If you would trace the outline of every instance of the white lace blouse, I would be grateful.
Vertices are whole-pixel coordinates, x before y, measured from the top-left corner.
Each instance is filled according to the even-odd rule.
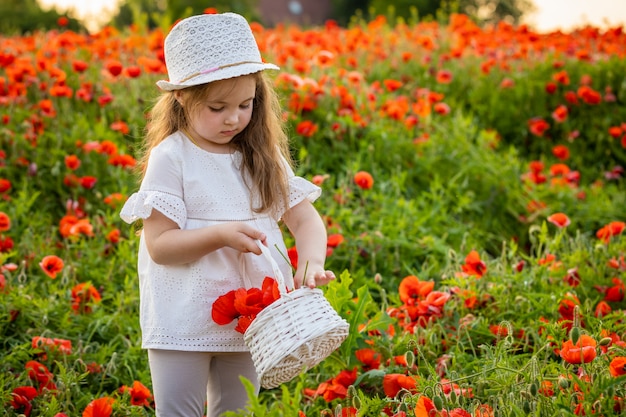
[[[192,351],[247,351],[242,335],[234,330],[235,322],[229,325],[216,325],[211,318],[211,307],[216,298],[233,289],[260,285],[265,276],[273,276],[272,269],[262,257],[252,254],[243,254],[230,248],[223,248],[208,254],[191,263],[180,265],[157,265],[149,256],[142,233],[139,244],[138,269],[140,292],[140,323],[142,331],[142,347],[147,348]],[[156,209],[177,223],[181,229],[192,229],[230,221],[246,222],[266,233],[268,245],[286,280],[293,282],[292,268],[286,260],[286,249],[278,222],[282,212],[272,216],[255,214],[250,207],[250,192],[244,183],[240,172],[241,154],[213,154],[198,147],[177,131],[152,150],[145,176],[138,192],[130,196],[120,213],[123,220],[129,223],[149,217],[152,210]],[[301,177],[296,176],[289,168],[289,206],[292,207],[305,199],[315,201],[321,193],[320,188]]]

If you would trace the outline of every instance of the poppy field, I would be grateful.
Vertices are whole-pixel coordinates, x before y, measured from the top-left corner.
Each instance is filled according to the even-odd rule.
[[[330,303],[350,324],[350,334],[340,348],[319,365],[278,388],[261,391],[239,415],[316,417],[321,416],[609,416],[626,414],[626,192],[623,181],[626,158],[626,35],[622,28],[583,27],[569,33],[536,33],[527,27],[506,24],[478,28],[467,16],[454,14],[444,20],[427,22],[390,18],[356,19],[346,28],[330,22],[320,28],[252,26],[264,59],[282,67],[272,77],[283,101],[297,173],[319,185],[324,193],[315,204],[328,226],[328,266],[340,278],[322,289]],[[58,29],[21,36],[0,33],[0,407],[3,416],[94,417],[155,415],[146,353],[140,347],[136,261],[139,228],[122,222],[118,212],[128,196],[138,188],[137,164],[146,114],[158,93],[155,81],[167,78],[161,46],[170,24],[151,30],[138,23],[123,30],[107,27],[91,35],[67,31],[60,20]],[[298,263],[292,238],[285,232],[291,263]]]

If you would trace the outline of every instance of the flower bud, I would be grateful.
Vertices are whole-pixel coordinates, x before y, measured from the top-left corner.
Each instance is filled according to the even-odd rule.
[[[572,328],[570,334],[570,339],[571,339],[573,344],[576,345],[580,337],[580,328],[576,326]]]
[[[441,411],[443,408],[443,401],[441,397],[442,396],[437,395],[433,397],[433,403],[437,411]]]

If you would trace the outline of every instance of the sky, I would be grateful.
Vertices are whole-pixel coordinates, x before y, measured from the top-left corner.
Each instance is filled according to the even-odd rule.
[[[626,26],[626,0],[532,0],[536,7],[536,11],[527,17],[526,22],[538,32],[550,32],[558,29],[566,31],[589,24],[600,28],[619,26]],[[56,6],[58,11],[74,8],[77,18],[83,19],[89,30],[96,30],[103,23],[107,21],[109,16],[115,9],[120,0],[39,0],[42,7],[47,8]]]

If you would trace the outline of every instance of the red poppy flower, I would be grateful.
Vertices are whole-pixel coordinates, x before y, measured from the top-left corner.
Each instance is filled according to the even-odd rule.
[[[500,88],[505,89],[509,88],[513,88],[515,85],[515,81],[510,78],[507,77],[502,80],[500,84]]]
[[[604,317],[612,312],[612,309],[609,304],[605,301],[601,301],[596,305],[595,312],[595,317],[600,318]]]
[[[51,351],[57,351],[64,354],[71,354],[72,348],[72,344],[70,340],[44,337],[38,336],[34,336],[31,341],[31,345],[33,349],[39,348],[43,348],[47,349]]]
[[[97,303],[101,301],[101,296],[98,290],[90,283],[86,282],[87,283],[80,283],[74,286],[71,291],[72,300],[72,309],[77,313],[91,313],[92,309],[92,304]]]
[[[116,229],[113,229],[109,232],[108,233],[106,237],[107,239],[110,243],[115,244],[119,243],[121,232],[119,229],[115,228]]]
[[[383,79],[383,84],[387,90],[387,91],[392,92],[393,92],[399,89],[403,84],[401,81],[392,79],[385,79],[384,81]]]
[[[5,253],[9,252],[13,249],[14,245],[14,243],[11,237],[5,236],[7,237],[1,236],[0,237],[0,253]]]
[[[68,169],[73,171],[79,168],[81,164],[81,162],[79,158],[75,155],[66,155],[64,161],[65,159],[65,164]]]
[[[563,105],[559,105],[552,113],[551,115],[554,120],[558,123],[562,123],[566,121],[568,116],[568,110],[567,106]]]
[[[602,100],[602,96],[599,92],[594,90],[590,86],[582,85],[577,91],[577,96],[581,99],[587,104],[591,105],[595,105],[600,104]]]
[[[125,67],[124,73],[130,78],[136,78],[140,76],[141,74],[141,68],[138,66],[130,66],[126,68]]]
[[[410,392],[415,392],[417,384],[414,376],[409,376],[402,374],[392,373],[384,375],[383,380],[383,391],[387,397],[393,398],[403,389],[407,390]]]
[[[479,278],[485,274],[487,270],[487,266],[485,262],[481,260],[480,256],[478,252],[472,249],[465,259],[465,263],[461,266],[463,272],[469,275],[473,275]]]
[[[534,118],[528,121],[528,126],[531,133],[536,136],[541,137],[543,136],[545,132],[549,129],[550,125],[544,120],[540,118]]]
[[[139,381],[134,381],[132,387],[124,386],[119,390],[123,393],[129,392],[130,397],[130,401],[131,405],[138,406],[145,406],[149,407],[151,404],[152,395],[149,389]]]
[[[355,354],[356,357],[363,365],[364,370],[379,369],[381,362],[381,357],[380,353],[379,353],[374,350],[370,348],[364,348],[356,351]]]
[[[617,138],[622,135],[623,131],[621,127],[613,127],[609,128],[609,133],[612,137]],[[626,147],[625,142],[626,144],[626,135],[623,135],[621,139],[621,143],[622,147]]]
[[[596,233],[596,237],[603,241],[605,243],[609,243],[611,237],[621,234],[626,226],[626,223],[617,221],[615,221],[606,225],[600,229]]]
[[[235,295],[234,306],[242,316],[256,315],[264,308],[263,301],[263,294],[261,290],[257,288],[251,288],[247,290],[244,288],[235,289]]]
[[[294,245],[294,247],[292,247],[287,250],[287,254],[291,264],[294,269],[297,269],[298,263],[298,256],[297,249]]]
[[[123,194],[119,193],[112,193],[104,198],[103,201],[104,203],[113,208],[117,207],[126,201],[126,197]]]
[[[594,288],[605,295],[604,297],[604,301],[611,302],[621,302],[624,298],[624,294],[626,290],[626,286],[622,280],[617,277],[612,278],[613,286],[605,286],[595,285]]]
[[[227,293],[217,298],[212,307],[212,317],[213,321],[219,325],[225,325],[230,323],[234,320],[240,316],[240,314],[237,310],[234,305],[235,297],[235,290],[232,290]]]
[[[452,73],[448,70],[439,70],[436,75],[436,79],[437,83],[442,84],[448,84],[452,82],[453,78],[453,77]]]
[[[610,364],[609,365],[609,370],[612,376],[616,377],[626,375],[626,357],[620,356],[613,358]]]
[[[46,275],[53,279],[56,278],[57,274],[62,271],[63,267],[64,267],[64,263],[62,259],[55,255],[48,255],[43,258],[39,265],[42,269]]]
[[[568,147],[564,145],[555,145],[552,150],[552,154],[558,159],[562,161],[568,160],[570,156],[570,152]]]
[[[567,227],[571,222],[569,218],[566,214],[562,213],[554,213],[547,218],[548,221],[558,227],[561,228]]]
[[[11,226],[11,221],[9,216],[4,212],[0,212],[0,232],[4,232],[10,230]]]
[[[374,180],[371,174],[365,171],[358,171],[354,176],[354,181],[358,187],[359,186],[362,189],[369,189],[373,188]]]
[[[305,137],[310,137],[314,135],[318,130],[318,126],[313,122],[309,120],[302,120],[296,127],[296,132],[300,135],[301,135]]]
[[[0,178],[0,193],[5,193],[9,191],[12,187],[10,180],[4,178]]]
[[[31,402],[38,394],[37,390],[33,387],[29,386],[21,386],[14,389],[11,394],[11,405],[17,413],[21,413],[27,417],[30,416],[32,410],[32,406]]]
[[[562,85],[569,85],[570,83],[570,79],[568,74],[567,71],[563,70],[554,74],[552,78],[555,81]]]
[[[562,359],[571,364],[589,363],[595,359],[597,355],[596,347],[597,343],[593,338],[587,335],[581,335],[579,339],[575,344],[570,340],[565,341],[562,346],[560,351],[560,355]]]
[[[577,287],[580,283],[581,282],[581,278],[577,267],[573,268],[570,268],[567,272],[566,276],[564,277],[564,281],[569,285],[573,287]]]
[[[101,397],[103,398],[96,399],[90,402],[86,407],[83,412],[82,417],[111,417],[113,410],[112,406],[115,400],[110,397]]]
[[[265,278],[262,284],[262,302],[264,306],[268,306],[280,298],[280,291],[278,287],[278,284],[276,280],[270,277],[265,277]]]
[[[404,278],[400,283],[399,288],[399,297],[402,302],[407,305],[414,305],[420,300],[425,298],[433,289],[435,284],[434,281],[421,281],[417,276],[409,275]]]
[[[580,302],[577,296],[568,292],[560,302],[559,301],[558,311],[562,319],[572,321],[574,317],[574,310],[576,306],[580,306]]]
[[[75,72],[80,73],[84,72],[88,67],[88,63],[87,63],[84,61],[78,60],[74,60],[72,63],[72,67]]]
[[[325,401],[329,402],[335,399],[344,399],[347,395],[347,390],[350,385],[354,384],[357,378],[357,369],[353,368],[352,370],[343,370],[336,376],[321,383],[315,391],[311,393],[313,397],[322,396]]]
[[[136,165],[136,160],[133,156],[126,154],[115,154],[110,157],[107,162],[111,165],[120,167],[131,168]]]
[[[437,114],[443,115],[447,115],[449,114],[451,110],[449,106],[445,103],[441,102],[437,102],[439,103],[434,104],[433,109]]]
[[[508,331],[508,327],[504,325],[498,325],[494,324],[489,326],[489,329],[492,334],[498,337],[504,337],[508,336],[509,332]]]
[[[116,131],[126,135],[130,132],[130,129],[127,123],[123,121],[119,120],[112,123],[111,122],[110,128],[114,131]]]
[[[116,60],[110,60],[105,63],[105,66],[108,72],[115,77],[122,73],[123,68],[122,63]]]
[[[83,188],[88,189],[92,189],[95,185],[97,182],[97,178],[96,178],[92,176],[85,176],[80,178],[79,179],[80,184]]]
[[[328,235],[327,240],[327,246],[334,248],[340,244],[345,240],[344,235],[336,233],[338,234],[334,234]]]
[[[79,219],[75,216],[71,215],[66,215],[61,219],[59,228],[62,236],[67,238],[81,235],[89,236],[93,236],[93,227],[90,223],[88,219]]]
[[[235,326],[235,330],[243,335],[256,317],[256,315],[247,315],[243,316],[242,314],[237,320],[237,325]]]
[[[473,398],[474,396],[472,388],[463,388],[457,384],[451,382],[444,378],[441,381],[443,392],[448,397],[453,390],[458,397],[462,396],[469,398]]]
[[[553,82],[549,82],[545,85],[544,89],[547,94],[551,94],[550,95],[555,93],[557,89],[557,85]]]
[[[30,361],[26,362],[25,367],[26,370],[30,379],[38,383],[39,385],[39,392],[41,392],[45,389],[52,391],[57,390],[56,384],[53,382],[54,376],[48,369],[45,365],[35,360]]]

